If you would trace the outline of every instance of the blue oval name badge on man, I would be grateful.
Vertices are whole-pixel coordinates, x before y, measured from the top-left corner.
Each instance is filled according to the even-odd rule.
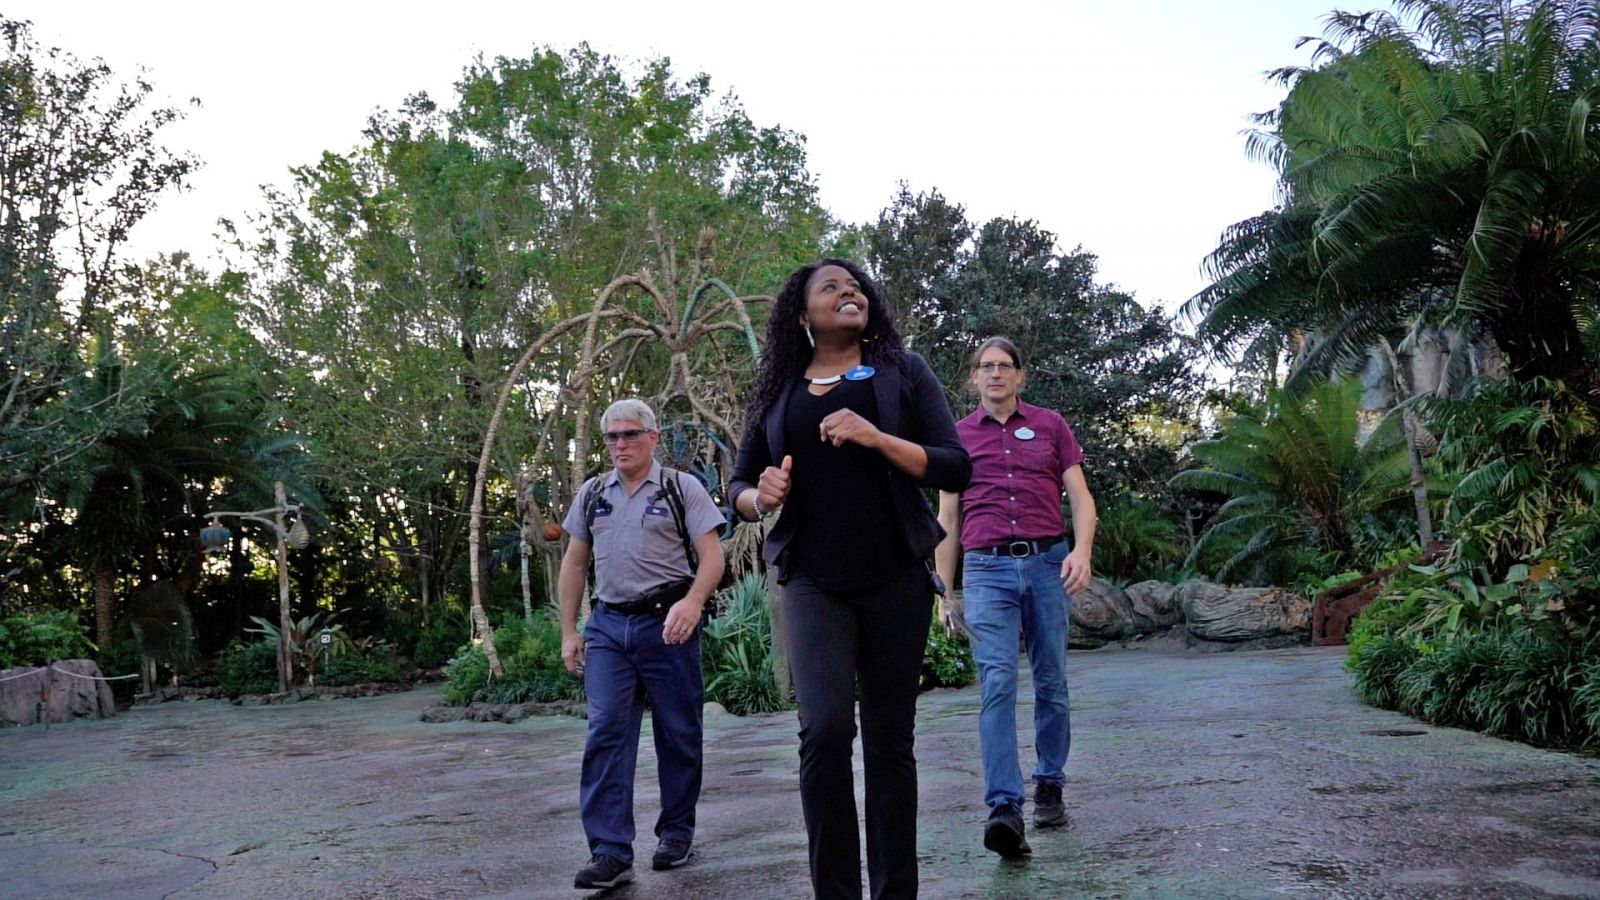
[[[1014,436],[1019,440],[1030,441],[1036,437],[1036,434],[1030,427],[1024,426],[1019,428],[1014,432]]]

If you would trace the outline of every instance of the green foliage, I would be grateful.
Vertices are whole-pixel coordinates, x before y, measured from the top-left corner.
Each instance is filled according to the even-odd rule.
[[[505,677],[491,681],[487,657],[480,645],[463,646],[445,668],[445,701],[451,705],[464,705],[474,702],[502,703],[575,701],[583,699],[583,683],[566,670],[561,659],[560,625],[553,609],[538,610],[531,619],[515,618],[495,629],[494,637],[505,672]]]
[[[1205,467],[1187,470],[1172,478],[1173,486],[1227,497],[1190,552],[1187,564],[1197,564],[1219,581],[1286,584],[1300,581],[1307,569],[1315,576],[1356,563],[1354,533],[1362,518],[1403,513],[1409,494],[1410,462],[1391,422],[1358,443],[1359,382],[1315,384],[1300,394],[1273,394],[1262,411],[1240,413],[1226,423],[1220,436],[1191,446],[1191,454]]]
[[[971,684],[976,680],[977,672],[971,649],[964,638],[949,634],[938,620],[937,611],[930,627],[922,665],[921,688],[925,690],[941,687],[961,688]]]
[[[490,671],[487,656],[480,646],[464,645],[446,665],[445,670],[444,698],[447,704],[454,706],[462,706],[474,701],[480,692],[489,685]],[[499,636],[497,631],[496,641],[499,648]]]
[[[702,667],[706,681],[706,696],[737,716],[789,708],[788,698],[780,696],[773,669],[772,636],[766,576],[752,572],[744,575],[722,594],[723,614],[706,622],[702,637]]]
[[[248,643],[237,642],[224,651],[218,660],[216,671],[217,680],[224,693],[231,698],[251,694],[268,694],[277,691],[278,685],[277,675],[276,642],[271,640],[262,640]]]
[[[350,647],[350,638],[341,624],[333,621],[338,613],[328,613],[324,619],[322,612],[316,612],[291,621],[286,637],[291,666],[290,682],[295,684],[296,672],[306,672],[307,682],[314,685],[319,666],[330,658],[337,656]],[[263,634],[271,644],[277,645],[282,633],[278,625],[259,616],[250,616],[256,627],[246,629],[246,633]],[[322,641],[324,634],[330,639],[326,642]]]
[[[85,658],[91,655],[94,649],[87,636],[87,629],[79,621],[76,611],[62,610],[42,610],[0,618],[0,669],[19,666],[36,666],[59,660]]]
[[[798,134],[754,124],[735,100],[716,96],[706,75],[681,76],[663,59],[632,66],[583,46],[565,53],[541,48],[525,57],[481,59],[468,64],[448,102],[417,95],[370,119],[362,146],[293,170],[293,184],[268,194],[259,234],[238,234],[239,249],[250,261],[246,323],[282,370],[284,400],[298,426],[317,442],[330,494],[351,498],[339,539],[392,554],[407,597],[464,595],[468,576],[465,516],[492,405],[512,364],[534,340],[593,308],[597,294],[618,275],[649,270],[661,303],[630,287],[612,299],[633,337],[602,331],[604,378],[577,371],[583,330],[563,334],[531,362],[502,422],[496,473],[527,468],[536,487],[519,498],[503,478],[488,482],[487,515],[511,517],[520,500],[535,507],[528,521],[559,519],[575,475],[599,461],[584,389],[649,394],[687,361],[697,401],[733,421],[733,381],[749,351],[741,330],[695,328],[736,321],[727,292],[757,294],[770,288],[796,259],[811,255],[826,223]],[[684,359],[672,360],[657,339],[666,333],[703,335]],[[579,415],[578,459],[568,458],[573,419]],[[685,313],[679,321],[664,321],[664,305]],[[716,290],[688,296],[714,276]]]
[[[470,638],[470,629],[460,617],[440,614],[434,617],[425,628],[419,629],[416,635],[412,660],[418,669],[434,669],[442,667],[458,654]]]
[[[398,682],[402,680],[402,674],[392,658],[388,648],[376,647],[363,652],[355,650],[334,656],[327,662],[319,678],[320,684],[328,687],[379,682]]]
[[[1543,564],[1560,579],[1600,575],[1600,419],[1588,400],[1561,383],[1535,378],[1526,382],[1478,382],[1461,401],[1438,401],[1429,408],[1441,431],[1441,462],[1461,474],[1446,505],[1443,523],[1454,539],[1461,564],[1484,569],[1494,577],[1503,577],[1516,563]],[[1575,592],[1589,595],[1588,608],[1595,611],[1592,592]]]
[[[1600,717],[1595,716],[1594,654],[1600,651],[1600,639],[1577,643],[1527,623],[1501,622],[1466,632],[1449,641],[1393,634],[1377,637],[1352,650],[1351,663],[1358,694],[1369,703],[1396,709],[1436,724],[1471,728],[1540,745],[1574,747],[1600,742]]]
[[[91,368],[95,358],[110,350],[112,328],[122,311],[120,274],[125,237],[162,195],[181,186],[198,161],[171,153],[157,142],[160,130],[183,116],[178,109],[150,106],[155,89],[141,78],[121,83],[103,61],[81,62],[69,52],[36,44],[29,23],[0,16],[0,157],[0,207],[8,211],[0,235],[0,361],[0,530],[1,537],[32,512],[42,478],[63,473],[107,432],[124,428],[141,413],[142,393],[139,389],[108,395],[99,394]],[[0,541],[0,558],[10,548]]]
[[[1596,385],[1600,283],[1594,263],[1600,204],[1595,202],[1600,146],[1594,98],[1600,79],[1595,5],[1581,0],[1515,0],[1503,3],[1407,0],[1394,13],[1333,13],[1313,66],[1276,73],[1291,88],[1287,98],[1249,139],[1249,153],[1278,170],[1284,206],[1232,226],[1206,266],[1214,282],[1185,308],[1199,323],[1198,334],[1222,354],[1276,358],[1292,339],[1312,341],[1297,352],[1303,372],[1357,367],[1377,337],[1399,338],[1415,323],[1453,326],[1462,338],[1451,358],[1457,371],[1467,369],[1471,334],[1488,332],[1519,377],[1551,376],[1588,389]]]
[[[866,233],[868,263],[903,316],[907,344],[926,357],[950,393],[953,409],[964,410],[977,405],[970,383],[970,354],[984,338],[1002,334],[1016,341],[1026,367],[1025,401],[1060,412],[1072,427],[1093,467],[1089,477],[1097,492],[1112,496],[1125,488],[1159,492],[1177,466],[1177,448],[1191,427],[1202,380],[1187,343],[1158,304],[1147,306],[1114,286],[1097,283],[1097,258],[1085,249],[1060,250],[1056,236],[1028,220],[998,217],[980,226],[967,220],[964,208],[947,200],[936,190],[914,195],[904,186]]]
[[[1184,556],[1178,524],[1159,504],[1129,491],[1096,501],[1097,518],[1093,551],[1093,570],[1101,576],[1125,583],[1160,577]]]

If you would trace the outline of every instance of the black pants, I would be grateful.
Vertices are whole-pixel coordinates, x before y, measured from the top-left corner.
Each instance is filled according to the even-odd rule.
[[[885,586],[858,595],[826,592],[798,573],[788,580],[784,594],[787,641],[797,697],[800,726],[800,790],[808,835],[810,868],[815,895],[820,898],[861,898],[860,849],[852,763],[856,696],[859,689],[865,770],[866,827],[869,880],[872,898],[909,898],[917,895],[916,818],[918,788],[914,750],[914,719],[921,665],[931,617],[932,595],[927,568],[918,561]]]

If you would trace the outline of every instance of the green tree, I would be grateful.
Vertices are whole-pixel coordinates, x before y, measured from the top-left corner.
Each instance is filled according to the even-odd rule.
[[[716,309],[733,294],[772,284],[796,256],[808,254],[826,225],[796,134],[754,125],[732,97],[716,103],[705,75],[680,80],[661,59],[632,74],[615,60],[584,48],[470,64],[448,109],[421,94],[371,120],[363,147],[296,169],[290,189],[271,193],[256,234],[240,237],[251,277],[249,322],[282,372],[285,400],[294,428],[316,440],[322,476],[347,510],[344,540],[399,559],[411,595],[425,602],[466,586],[467,524],[473,484],[496,397],[512,392],[492,468],[522,475],[523,491],[498,478],[489,484],[487,504],[498,531],[515,528],[517,496],[556,512],[600,456],[592,442],[593,398],[641,392],[722,361],[746,340],[734,328],[695,348],[686,368],[660,337],[691,330],[689,308]],[[620,278],[640,287],[617,294],[618,327],[598,336],[582,328],[550,334],[583,314]],[[727,377],[702,393],[730,408],[745,365],[720,364]],[[545,350],[509,385],[506,376],[525,349],[546,338]],[[582,372],[587,340],[602,364]],[[718,275],[718,289],[703,297],[692,289]],[[528,462],[538,446],[560,449]]]
[[[1300,393],[1275,393],[1260,412],[1243,411],[1227,421],[1218,437],[1192,445],[1189,452],[1204,467],[1185,470],[1172,479],[1179,489],[1217,493],[1227,498],[1195,544],[1188,559],[1221,581],[1286,584],[1305,574],[1324,575],[1356,563],[1358,530],[1375,519],[1390,520],[1403,513],[1409,492],[1409,460],[1392,418],[1363,441],[1359,440],[1359,381],[1321,382]],[[1321,565],[1326,572],[1299,571],[1307,565]]]
[[[1094,490],[1115,493],[1127,487],[1160,490],[1176,468],[1176,447],[1163,423],[1189,424],[1199,398],[1202,377],[1191,365],[1186,343],[1165,313],[1142,306],[1132,295],[1096,281],[1096,257],[1081,248],[1061,253],[1056,236],[1031,221],[997,218],[977,228],[966,220],[964,210],[935,191],[914,195],[905,186],[867,234],[868,258],[893,301],[906,311],[908,343],[927,358],[944,381],[957,411],[975,406],[975,396],[968,388],[970,353],[983,338],[1001,333],[1016,341],[1028,365],[1027,401],[1057,410],[1068,420],[1086,451]]]
[[[1600,94],[1600,15],[1592,3],[1569,0],[1398,0],[1397,13],[1331,14],[1327,41],[1319,43],[1313,66],[1278,72],[1292,90],[1251,138],[1250,151],[1279,170],[1283,206],[1231,227],[1208,264],[1215,281],[1186,306],[1204,338],[1225,355],[1251,348],[1274,356],[1288,340],[1307,339],[1297,352],[1303,367],[1322,371],[1358,362],[1378,335],[1398,341],[1417,323],[1455,327],[1457,364],[1474,335],[1488,335],[1507,356],[1515,374],[1558,378],[1587,393],[1600,386],[1600,315],[1600,122],[1594,117]]]
[[[49,491],[60,500],[35,549],[40,554],[89,574],[93,583],[97,643],[106,648],[116,635],[118,585],[147,588],[159,580],[176,582],[180,596],[194,588],[199,576],[198,517],[220,494],[270,497],[270,481],[299,450],[292,437],[274,434],[263,398],[248,385],[219,370],[187,374],[170,358],[147,355],[126,361],[108,352],[96,368],[94,385],[101,395],[115,395],[130,377],[152,386],[138,418],[105,435],[61,477],[52,480]]]
[[[0,411],[0,514],[9,529],[30,513],[39,478],[64,465],[142,413],[137,383],[123,382],[124,391],[87,401],[79,394],[94,391],[92,369],[102,331],[116,320],[121,304],[121,255],[130,228],[152,209],[160,195],[180,185],[197,164],[193,158],[169,152],[156,141],[160,130],[181,116],[176,109],[151,106],[152,86],[145,81],[119,82],[104,62],[82,63],[65,51],[35,44],[28,23],[0,17],[0,215]]]

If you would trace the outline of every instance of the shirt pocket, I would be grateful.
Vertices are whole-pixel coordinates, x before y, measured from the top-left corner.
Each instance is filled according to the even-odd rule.
[[[1053,445],[1041,437],[1030,441],[1018,441],[1016,452],[1019,467],[1029,472],[1055,475],[1059,475],[1057,454]]]
[[[639,523],[642,539],[657,545],[662,541],[668,541],[678,545],[681,541],[675,520],[672,515],[671,509],[664,501],[658,506],[654,505],[648,506],[642,515]]]
[[[597,515],[590,527],[591,549],[596,561],[608,559],[618,552],[618,539],[622,531],[617,513],[613,512],[605,515]]]

